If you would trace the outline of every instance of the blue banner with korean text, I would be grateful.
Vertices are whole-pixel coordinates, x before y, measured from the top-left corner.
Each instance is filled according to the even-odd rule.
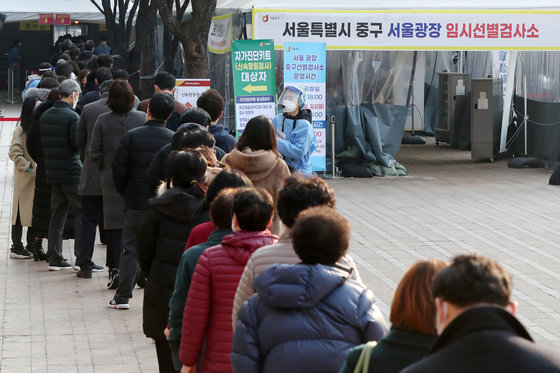
[[[306,104],[305,108],[310,109],[312,113],[312,124],[315,132],[317,143],[317,147],[311,157],[312,167],[313,171],[324,171],[326,168],[326,43],[285,43],[284,48],[284,86],[294,84],[302,88],[306,93]]]

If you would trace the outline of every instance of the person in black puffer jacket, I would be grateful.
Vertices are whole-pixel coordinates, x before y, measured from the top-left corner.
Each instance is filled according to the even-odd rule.
[[[41,116],[39,127],[45,163],[46,180],[51,186],[51,214],[48,232],[48,244],[47,259],[49,263],[49,270],[57,271],[71,268],[70,264],[65,261],[62,256],[62,248],[63,230],[69,207],[73,210],[75,220],[75,234],[74,253],[77,258],[76,262],[83,268],[89,265],[88,261],[81,255],[80,226],[81,222],[80,215],[81,205],[78,196],[78,186],[82,166],[76,141],[76,134],[79,120],[79,116],[73,110],[76,104],[81,90],[79,84],[74,80],[69,79],[61,83],[59,89],[60,99]]]
[[[150,211],[138,234],[138,257],[140,266],[147,279],[144,295],[143,314],[143,328],[146,336],[155,340],[160,372],[170,372],[174,371],[169,345],[163,332],[166,326],[169,310],[169,301],[173,292],[177,268],[186,243],[192,228],[201,223],[209,221],[209,215],[207,206],[204,200],[204,193],[198,183],[205,183],[206,161],[197,151],[189,150],[171,153],[168,165],[173,187],[157,198],[150,199]]]
[[[148,120],[144,125],[126,132],[121,139],[120,144],[116,151],[112,165],[112,170],[115,187],[118,193],[124,196],[125,212],[122,236],[123,246],[119,266],[119,286],[116,291],[114,297],[109,303],[109,308],[120,309],[129,309],[129,300],[132,296],[132,290],[135,284],[138,267],[137,244],[136,236],[138,228],[142,225],[149,211],[149,200],[152,196],[148,188],[146,173],[156,152],[163,146],[171,142],[174,132],[165,127],[165,122],[173,111],[174,101],[171,95],[164,93],[155,93],[150,100],[148,111]]]
[[[34,254],[41,260],[46,260],[46,253],[44,253],[42,245],[42,238],[48,238],[48,228],[50,223],[51,205],[51,186],[47,183],[46,178],[45,164],[43,152],[43,148],[39,131],[40,121],[42,114],[52,107],[59,98],[58,89],[53,89],[49,94],[46,101],[42,103],[34,110],[32,124],[27,139],[26,146],[31,157],[36,163],[35,191],[33,201],[32,220],[32,224],[36,241],[34,250]],[[69,211],[63,233],[63,239],[74,239],[74,220],[73,215]]]

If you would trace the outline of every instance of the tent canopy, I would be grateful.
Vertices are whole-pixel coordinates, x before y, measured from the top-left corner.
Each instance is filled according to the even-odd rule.
[[[344,10],[361,9],[533,9],[559,9],[559,4],[557,0],[537,0],[533,1],[513,0],[472,0],[468,2],[454,2],[439,0],[427,0],[419,2],[418,0],[402,0],[398,2],[388,2],[384,0],[355,0],[349,3],[342,4],[338,1],[311,0],[303,2],[298,0],[218,0],[218,9],[240,9],[261,8],[286,9],[346,9]]]
[[[560,9],[559,0],[536,0],[532,1],[520,0],[472,0],[468,2],[452,2],[440,0],[427,0],[420,2],[416,0],[404,0],[397,2],[388,2],[384,0],[357,0],[343,5],[338,1],[311,0],[304,2],[300,0],[218,0],[217,9],[243,9],[248,10],[252,8],[295,9],[344,9],[348,10],[371,9],[479,9]],[[104,17],[90,0],[27,0],[23,1],[6,1],[0,11],[8,16],[5,22],[14,22],[26,20],[38,20],[40,13],[64,13],[71,14],[71,20],[95,22],[104,22]],[[99,5],[101,0],[96,0]]]

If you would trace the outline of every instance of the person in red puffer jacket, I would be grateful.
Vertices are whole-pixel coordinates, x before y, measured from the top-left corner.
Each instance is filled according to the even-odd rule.
[[[267,230],[273,216],[274,206],[271,195],[263,188],[240,188],[234,196],[232,227],[234,233],[224,237],[220,245],[207,249],[200,257],[193,276],[183,316],[182,334],[179,357],[183,364],[182,373],[195,373],[199,354],[203,352],[200,371],[207,373],[217,372],[222,373],[232,372],[230,360],[233,335],[231,317],[234,296],[245,265],[253,252],[263,246],[276,243],[278,239]]]

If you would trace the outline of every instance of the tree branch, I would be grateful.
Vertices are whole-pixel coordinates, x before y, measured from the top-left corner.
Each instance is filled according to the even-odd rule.
[[[173,34],[178,38],[181,31],[180,24],[174,19],[172,14],[165,1],[166,0],[156,0],[162,21],[163,21],[165,27]]]
[[[99,6],[95,0],[90,0],[91,3],[94,4],[97,9],[105,16],[105,11]]]

